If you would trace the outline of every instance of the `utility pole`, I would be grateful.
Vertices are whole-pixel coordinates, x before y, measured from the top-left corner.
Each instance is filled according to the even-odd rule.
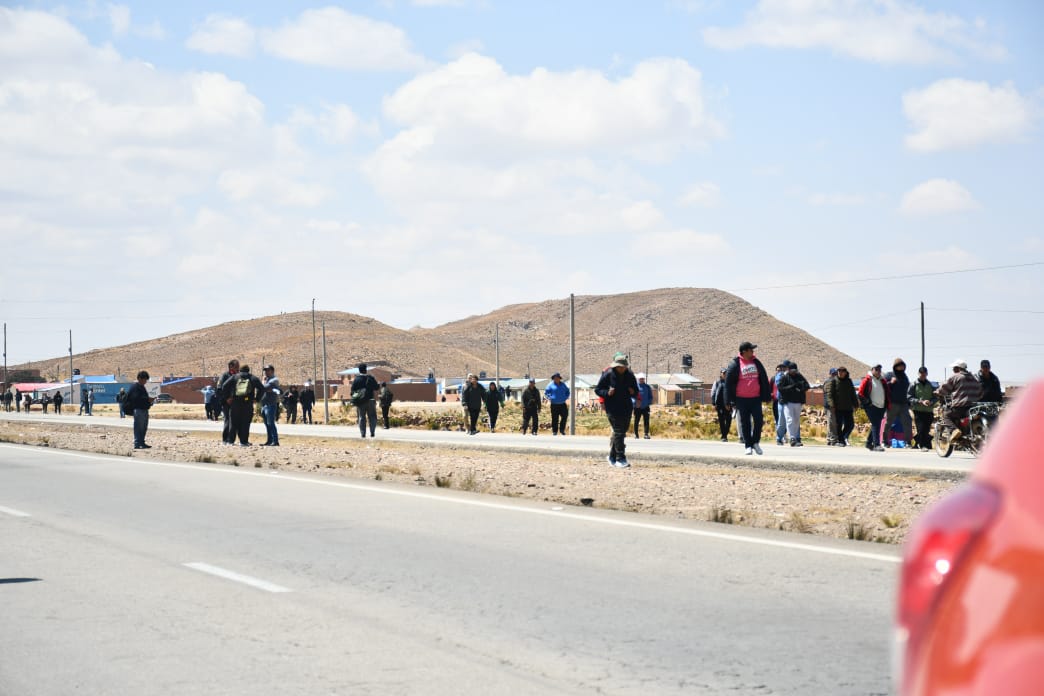
[[[73,359],[72,336],[72,331],[69,329],[69,363],[70,385],[70,394],[69,398],[71,403],[76,403],[74,391]]]
[[[327,353],[325,327],[325,319],[322,323],[322,336],[323,348],[322,352],[323,356],[324,380],[324,423],[329,425],[329,396],[327,370]]]
[[[576,390],[575,383],[576,377],[575,348],[575,303],[574,294],[570,293],[569,314],[570,357],[569,361],[570,385],[570,434],[575,436],[576,396]]]
[[[920,366],[926,366],[925,357],[925,308],[923,300],[920,304],[920,317],[921,339],[921,359]]]
[[[646,346],[646,350],[645,371],[648,376],[649,370],[649,345],[647,342]]]
[[[499,338],[499,324],[495,324],[495,336],[494,340],[496,353],[495,382],[499,390],[500,373],[499,370],[500,363]]]
[[[311,311],[312,317],[313,343],[313,385],[317,387],[317,363],[316,332],[315,309],[315,297],[312,300],[312,307]]]
[[[11,387],[8,383],[7,355],[6,350],[6,321],[3,325],[3,356],[4,366],[3,364],[4,372],[4,390],[6,391]]]

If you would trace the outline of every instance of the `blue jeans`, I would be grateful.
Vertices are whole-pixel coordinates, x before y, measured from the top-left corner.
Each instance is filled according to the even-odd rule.
[[[864,408],[870,421],[870,431],[867,438],[866,447],[871,448],[881,445],[881,432],[882,422],[885,416],[885,409],[877,407],[872,404],[868,404]]]
[[[264,404],[261,411],[263,420],[267,433],[267,439],[266,444],[279,444],[278,434],[276,426],[276,419],[278,415],[278,406],[274,404]]]

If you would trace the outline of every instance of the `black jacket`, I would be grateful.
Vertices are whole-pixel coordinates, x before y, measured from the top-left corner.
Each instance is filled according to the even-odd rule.
[[[521,401],[525,412],[530,413],[541,410],[541,396],[539,390],[534,386],[531,385],[522,391]]]
[[[712,388],[711,399],[711,404],[720,410],[727,408],[726,391],[726,384],[724,378],[719,378],[714,384]]]
[[[503,390],[497,389],[498,390],[488,389],[485,395],[485,399],[486,407],[488,412],[498,412],[500,408],[504,395]]]
[[[799,403],[804,404],[806,401],[806,393],[810,389],[810,385],[800,372],[795,370],[785,372],[781,378],[779,384],[779,403]]]
[[[299,402],[303,408],[310,408],[315,403],[316,399],[314,390],[310,388],[304,388],[299,395]]]
[[[976,377],[982,387],[982,395],[979,401],[986,402],[1001,402],[1003,398],[1000,381],[996,374],[991,371],[988,377],[980,371]]]
[[[735,356],[726,369],[725,385],[726,399],[727,404],[735,404],[736,400],[736,391],[740,375],[740,363],[739,356]],[[755,357],[754,360],[758,374],[758,378],[760,391],[760,401],[765,402],[770,401],[772,396],[772,389],[765,369],[760,360]]]
[[[147,410],[151,407],[152,403],[147,391],[140,383],[135,382],[126,394],[124,401],[124,410],[131,412],[137,409],[143,409]]]
[[[368,374],[359,374],[353,380],[350,388],[352,393],[365,389],[366,391],[366,398],[360,403],[365,403],[373,399],[375,394],[379,389],[379,385],[374,377]]]
[[[232,378],[226,380],[222,390],[222,399],[227,403],[252,403],[257,400],[259,400],[264,392],[264,388],[259,378],[250,373],[244,373],[240,372]],[[239,381],[244,379],[248,380],[247,395],[236,397],[237,386]]]
[[[633,410],[632,397],[638,393],[638,384],[635,375],[629,368],[620,375],[613,367],[603,372],[595,389],[595,393],[603,398],[606,411],[618,416],[630,416]],[[610,388],[614,390],[612,395],[608,395]]]
[[[461,399],[464,405],[470,410],[476,411],[480,410],[483,403],[486,391],[482,385],[477,383],[473,385],[469,383],[465,386],[461,395]]]
[[[858,399],[853,381],[850,377],[837,377],[827,381],[825,388],[826,398],[829,400],[830,408],[836,411],[854,411],[858,403]]]

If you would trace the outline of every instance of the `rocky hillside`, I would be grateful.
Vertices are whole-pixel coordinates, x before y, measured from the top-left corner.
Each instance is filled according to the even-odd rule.
[[[759,345],[758,354],[770,369],[784,357],[797,361],[810,381],[817,381],[830,365],[846,364],[858,376],[866,366],[797,328],[780,321],[734,295],[714,289],[675,288],[616,295],[575,297],[577,373],[598,373],[618,349],[629,353],[636,369],[652,372],[680,371],[681,355],[692,354],[695,374],[710,381],[734,354],[740,341],[751,340]],[[495,370],[494,331],[499,324],[501,375],[546,375],[569,368],[569,302],[567,298],[505,307],[485,315],[472,317],[430,329],[400,330],[370,318],[342,312],[316,312],[316,322],[326,322],[327,358],[329,375],[358,363],[384,361],[403,376],[423,376],[432,368],[438,376],[455,376],[485,370],[491,377]],[[301,312],[228,323],[118,347],[98,350],[74,356],[74,365],[87,374],[118,372],[132,374],[143,367],[156,375],[219,373],[232,355],[259,369],[263,361],[275,364],[282,379],[299,382],[312,376],[312,313]],[[32,363],[47,376],[64,356]],[[320,342],[319,373],[323,370]]]

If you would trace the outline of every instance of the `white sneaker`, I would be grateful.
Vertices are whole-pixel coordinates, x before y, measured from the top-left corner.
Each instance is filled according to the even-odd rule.
[[[759,444],[755,443],[753,447],[754,452],[759,455],[763,455],[763,451]]]
[[[750,447],[746,447],[748,448],[745,448],[744,453],[746,455],[752,455],[754,450]]]

